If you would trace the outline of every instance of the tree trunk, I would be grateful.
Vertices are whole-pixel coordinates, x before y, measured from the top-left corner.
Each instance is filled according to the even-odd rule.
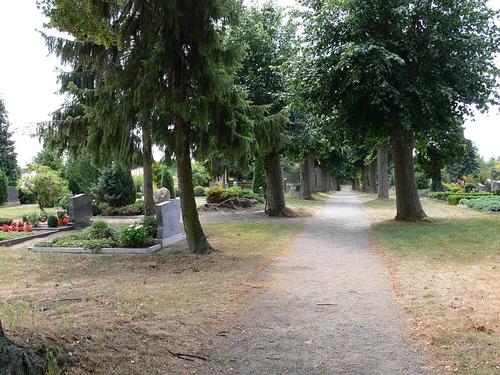
[[[301,199],[305,199],[308,200],[312,199],[311,190],[311,182],[310,178],[311,174],[309,169],[310,165],[309,161],[309,157],[308,155],[303,158],[300,171],[301,172],[300,191],[300,195]]]
[[[316,186],[317,190],[315,191],[324,192],[326,191],[324,184],[324,176],[323,169],[320,167],[316,167],[315,170]]]
[[[359,179],[356,177],[353,182],[354,190],[356,191],[360,191],[360,188]]]
[[[364,192],[368,192],[369,190],[369,178],[368,167],[364,165],[363,165],[361,173],[362,187],[362,191]]]
[[[376,193],[377,191],[377,180],[376,173],[377,169],[376,160],[375,160],[370,163],[369,168],[369,193]]]
[[[422,208],[418,194],[415,177],[413,157],[413,132],[407,129],[403,129],[397,125],[393,130],[393,154],[395,174],[396,200],[397,211],[396,220],[406,221],[413,220],[419,220],[427,216]]]
[[[145,208],[145,215],[150,216],[155,215],[156,209],[153,197],[153,176],[152,165],[153,163],[152,146],[151,123],[147,122],[142,124],[142,132],[143,154],[143,176],[144,180],[143,187],[143,192]]]
[[[308,158],[310,177],[310,187],[311,193],[317,192],[317,183],[315,169],[314,160],[309,154]]]
[[[389,198],[389,191],[388,168],[388,154],[387,147],[388,146],[384,145],[380,146],[377,152],[377,157],[378,179],[378,198]]]
[[[338,182],[336,176],[332,176],[332,186],[331,190],[334,191],[338,191]]]
[[[4,333],[0,321],[0,374],[25,375],[41,375],[45,373],[45,366],[44,361],[40,358],[27,352],[21,348],[18,347],[7,338]]]
[[[432,178],[431,185],[431,191],[443,191],[442,179],[441,172],[441,167],[440,169],[438,165],[437,167],[433,167],[431,175],[431,180]]]
[[[279,154],[276,153],[272,153],[265,156],[266,179],[267,187],[267,214],[271,216],[283,216],[285,212],[285,197],[283,189],[283,180],[281,167]]]
[[[190,149],[190,127],[183,117],[180,113],[174,113],[175,140],[175,151],[177,171],[177,175],[180,193],[181,208],[184,227],[186,234],[189,250],[194,253],[201,254],[209,253],[213,250],[207,240],[200,223],[194,195],[194,189],[192,179],[192,171]],[[173,101],[178,105],[184,103],[185,97],[185,91],[182,73],[183,69],[182,53],[174,57],[173,68]]]

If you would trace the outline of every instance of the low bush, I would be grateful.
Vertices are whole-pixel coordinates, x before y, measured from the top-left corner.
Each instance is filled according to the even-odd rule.
[[[476,184],[472,183],[467,183],[464,185],[464,189],[465,193],[469,193],[473,192],[476,188]]]
[[[158,220],[156,216],[146,216],[141,220],[141,224],[147,228],[150,237],[155,238],[156,238],[157,234],[158,222]]]
[[[205,188],[201,186],[196,186],[194,189],[194,193],[195,197],[204,197],[205,195]]]
[[[490,197],[481,197],[474,199],[461,199],[460,204],[464,205],[470,208],[478,211],[489,212],[500,212],[500,196],[492,196]]]
[[[48,227],[53,228],[57,228],[58,224],[58,220],[56,216],[51,215],[51,216],[48,217],[47,222]]]
[[[69,209],[69,200],[73,195],[70,193],[69,193],[65,195],[59,200],[58,205],[59,207],[64,209],[67,210]]]
[[[70,235],[68,236],[60,237],[50,241],[42,242],[36,244],[36,246],[41,247],[80,247],[88,249],[97,250],[103,248],[109,248],[116,247],[117,243],[114,239],[87,239],[83,238],[79,235]]]
[[[13,221],[13,219],[7,218],[0,218],[0,226],[7,224],[5,225],[11,225]]]
[[[264,201],[263,197],[259,194],[255,193],[251,190],[242,189],[238,186],[234,186],[229,189],[228,190],[230,198],[241,198],[254,199],[261,203],[265,202]]]
[[[228,189],[223,189],[222,187],[218,185],[214,185],[207,190],[206,195],[207,203],[220,203],[230,198]]]
[[[94,222],[86,231],[88,237],[87,238],[92,240],[101,239],[111,239],[116,241],[117,237],[117,234],[114,228],[110,226],[107,222],[100,220]]]
[[[140,225],[131,225],[124,228],[120,231],[120,244],[125,247],[133,248],[144,247],[150,244],[151,241],[148,229],[144,225],[138,224]]]
[[[459,194],[452,194],[447,197],[447,200],[448,204],[452,205],[456,205],[463,199],[476,199],[487,196],[491,196],[491,194],[489,193],[471,193],[469,194],[463,193]]]
[[[19,188],[19,200],[21,204],[33,204],[37,203],[36,200],[36,195],[30,190],[25,188],[21,188],[20,190]]]
[[[39,211],[35,211],[33,212],[32,212],[25,217],[27,222],[34,227],[38,227],[40,221],[41,215]]]
[[[446,191],[454,193],[460,193],[464,192],[464,187],[460,185],[453,183],[442,183],[443,187]]]
[[[144,203],[138,200],[136,203],[129,205],[121,207],[113,207],[107,206],[101,210],[101,215],[106,216],[136,216],[144,214]]]
[[[429,192],[427,196],[430,198],[438,199],[440,200],[447,201],[448,196],[452,194],[454,194],[453,193],[449,191],[444,191],[446,192]]]

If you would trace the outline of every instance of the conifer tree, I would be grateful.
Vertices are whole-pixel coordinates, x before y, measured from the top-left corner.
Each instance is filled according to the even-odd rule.
[[[19,175],[14,142],[12,139],[12,134],[9,129],[9,124],[7,116],[7,112],[2,99],[0,97],[0,170],[2,170],[6,176],[10,185],[15,185]]]

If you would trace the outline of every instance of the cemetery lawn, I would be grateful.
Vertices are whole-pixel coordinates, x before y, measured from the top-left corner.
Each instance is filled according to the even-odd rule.
[[[35,211],[40,211],[38,204],[26,204],[18,206],[10,207],[0,207],[0,218],[13,219],[21,219],[23,215],[27,215]],[[55,215],[56,212],[56,208],[46,208],[45,211],[48,215]]]
[[[37,233],[30,232],[15,232],[9,231],[11,232],[6,232],[0,231],[0,241],[23,237],[29,236],[35,234]]]
[[[331,196],[334,192],[327,193],[320,192],[316,193],[312,193],[312,200],[305,200],[299,199],[290,195],[290,193],[286,193],[286,206],[299,207],[311,213],[317,212],[325,203]]]
[[[221,329],[226,321],[266,284],[257,276],[272,260],[286,251],[291,240],[304,226],[303,219],[283,219],[257,218],[253,220],[210,223],[204,225],[210,241],[217,251],[207,256],[198,256],[188,253],[185,245],[179,245],[149,256],[42,254],[0,247],[0,317],[7,335],[19,345],[31,348],[49,350],[48,358],[59,358],[58,368],[73,374],[117,374],[196,373],[197,366],[202,360],[191,357],[187,360],[179,359],[169,352],[196,355]]]
[[[391,270],[394,285],[399,301],[412,320],[413,334],[421,338],[432,362],[444,372],[467,374],[489,374],[498,373],[500,366],[498,354],[500,350],[500,215],[480,213],[463,207],[450,206],[443,202],[426,198],[422,199],[424,209],[431,219],[427,222],[413,223],[399,223],[391,219],[395,216],[395,199],[378,201],[374,195],[361,194],[366,212],[374,222],[375,245],[384,256]]]

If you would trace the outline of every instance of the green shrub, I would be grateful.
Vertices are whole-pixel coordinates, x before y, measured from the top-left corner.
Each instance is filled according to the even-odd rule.
[[[117,236],[115,229],[110,226],[106,221],[99,220],[92,223],[91,227],[87,229],[88,238],[93,240],[98,239],[111,239],[116,240]]]
[[[133,180],[136,192],[142,192],[143,188],[144,180],[144,176],[133,176]]]
[[[52,228],[56,228],[58,227],[58,223],[57,218],[56,216],[50,215],[47,220],[47,223],[48,227]]]
[[[240,198],[255,199],[261,203],[265,202],[262,196],[250,190],[242,189],[238,186],[234,186],[229,189],[228,188],[229,197],[232,198]]]
[[[36,202],[36,195],[30,190],[26,188],[22,188],[20,189],[19,190],[19,200],[21,204],[35,204]]]
[[[225,189],[218,185],[214,185],[207,190],[206,194],[206,198],[208,203],[220,203],[228,199],[229,199],[229,191]]]
[[[444,192],[431,192],[426,195],[430,198],[438,199],[440,200],[447,201],[448,196],[452,194],[452,192],[448,191]]]
[[[59,200],[59,201],[57,205],[59,205],[57,206],[66,210],[70,209],[69,208],[69,200],[72,196],[72,194],[70,193],[66,194]]]
[[[173,177],[168,167],[164,166],[162,171],[161,186],[162,187],[164,187],[168,189],[170,193],[170,199],[174,199],[176,198],[176,194],[174,186],[174,182]]]
[[[460,193],[464,192],[464,188],[460,185],[453,183],[443,183],[443,187],[446,191],[454,193]]]
[[[38,227],[40,221],[41,215],[39,211],[34,211],[27,215],[26,216],[26,221],[31,225],[34,227]]]
[[[138,247],[144,247],[151,243],[148,229],[143,225],[131,225],[124,228],[120,231],[120,244],[125,247],[135,248]]]
[[[155,238],[157,237],[158,224],[158,220],[156,216],[146,216],[141,220],[141,224],[147,228],[150,237]]]
[[[478,211],[489,212],[500,212],[500,196],[492,196],[490,197],[482,197],[474,199],[462,199],[459,203],[465,205],[470,208]]]
[[[254,164],[253,178],[252,183],[252,188],[253,192],[257,194],[262,193],[266,190],[266,181],[264,163],[262,157],[258,156],[256,156]]]
[[[474,191],[476,187],[476,184],[472,183],[466,183],[464,187],[465,193],[470,193]]]
[[[193,162],[195,163],[192,163],[192,176],[193,186],[205,186],[207,185],[209,180],[210,180],[210,176],[208,172],[205,167],[201,164],[197,162]]]
[[[80,247],[93,250],[97,250],[103,248],[112,248],[117,246],[117,242],[113,239],[108,238],[98,239],[86,239],[81,237],[81,235],[70,235],[68,236],[60,237],[49,241],[37,243],[36,246],[41,247]]]
[[[0,169],[0,206],[8,201],[8,183],[9,185],[8,179],[4,172]]]
[[[96,186],[94,187],[93,192],[99,202],[106,202],[113,207],[120,207],[132,204],[136,201],[136,193],[133,180],[130,171],[126,170],[119,166],[115,165],[103,170],[99,178]]]
[[[476,199],[487,196],[491,196],[491,194],[489,193],[473,193],[465,194],[467,193],[462,193],[460,194],[452,194],[447,197],[448,204],[452,205],[456,205],[463,199]]]
[[[61,178],[59,174],[55,171],[46,166],[42,165],[33,164],[28,167],[28,173],[23,176],[21,180],[21,186],[35,193],[37,201],[41,209],[48,207],[55,207],[61,198],[69,192],[67,181]]]
[[[13,219],[7,218],[0,218],[0,226],[7,224],[5,225],[11,225],[13,221]]]
[[[143,215],[145,210],[144,206],[144,202],[138,200],[136,203],[121,207],[112,207],[108,206],[108,207],[102,209],[101,214],[104,216],[134,216]]]
[[[194,193],[195,197],[201,197],[205,196],[205,188],[201,186],[196,186],[194,189]]]

